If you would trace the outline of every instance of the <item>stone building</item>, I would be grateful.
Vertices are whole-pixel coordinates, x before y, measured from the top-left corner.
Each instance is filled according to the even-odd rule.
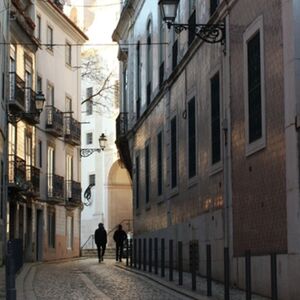
[[[224,24],[224,43],[209,44],[196,36],[193,30],[176,32],[164,24],[158,5],[149,0],[142,1],[130,0],[124,4],[119,22],[113,34],[113,39],[119,43],[119,49],[121,93],[120,102],[121,111],[117,124],[117,145],[122,159],[132,177],[134,193],[134,236],[139,239],[148,238],[164,238],[184,242],[185,267],[188,267],[189,241],[196,240],[198,245],[199,263],[199,273],[206,275],[206,266],[204,260],[207,244],[212,250],[213,279],[224,280],[224,249],[230,253],[230,283],[244,289],[244,261],[245,251],[250,250],[252,255],[252,288],[256,293],[271,296],[270,253],[277,253],[278,294],[280,299],[299,299],[300,289],[296,282],[300,275],[299,176],[299,65],[297,61],[300,52],[299,35],[300,8],[296,1],[266,0],[249,1],[245,0],[215,1],[209,0],[179,1],[176,23],[184,23],[195,29],[195,24]]]
[[[48,260],[80,256],[80,230],[82,205],[81,196],[81,171],[80,156],[81,126],[80,122],[81,110],[81,80],[80,76],[81,54],[81,47],[88,38],[62,11],[62,6],[51,2],[36,1],[35,18],[36,22],[35,37],[41,47],[36,54],[36,67],[37,89],[43,91],[46,97],[46,102],[44,110],[41,115],[36,134],[36,163],[41,173],[39,201],[34,204],[34,216],[35,228],[34,233],[37,244],[35,254],[37,260]]]

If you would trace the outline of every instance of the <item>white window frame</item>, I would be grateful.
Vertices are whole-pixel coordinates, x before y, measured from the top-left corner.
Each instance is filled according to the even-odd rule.
[[[65,61],[67,66],[71,67],[72,65],[72,46],[70,42],[66,41],[65,52]]]
[[[36,33],[36,37],[40,42],[42,38],[42,20],[41,15],[37,14],[37,20]]]
[[[46,39],[47,46],[47,50],[50,50],[48,51],[53,52],[53,46],[54,34],[53,27],[49,24],[47,24],[47,30],[46,35],[47,41]],[[51,34],[49,37],[49,33],[51,32]]]
[[[249,156],[262,149],[266,147],[266,122],[265,99],[265,71],[264,64],[265,66],[264,56],[264,33],[263,16],[259,16],[247,29],[243,35],[244,66],[244,96],[245,118],[245,144],[246,156]],[[260,52],[261,74],[261,100],[262,122],[262,137],[259,139],[249,144],[249,117],[248,94],[248,52],[247,43],[258,31],[260,34]]]

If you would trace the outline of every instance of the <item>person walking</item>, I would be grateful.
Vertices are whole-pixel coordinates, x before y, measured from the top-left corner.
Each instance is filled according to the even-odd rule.
[[[99,263],[102,261],[104,256],[107,242],[107,233],[104,227],[103,223],[99,223],[98,226],[98,227],[95,231],[95,242],[97,246],[98,253],[98,257]]]
[[[127,236],[126,232],[122,229],[122,224],[118,225],[118,229],[114,232],[113,238],[116,244],[116,261],[120,261],[121,263],[123,255],[123,251],[124,241],[127,240]]]

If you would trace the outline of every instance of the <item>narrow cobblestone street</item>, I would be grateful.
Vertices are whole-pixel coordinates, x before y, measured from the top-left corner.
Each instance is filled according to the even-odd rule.
[[[87,300],[94,299],[102,299],[106,300],[113,299],[141,299],[145,300],[149,299],[153,299],[157,300],[161,299],[168,300],[190,299],[152,281],[117,267],[113,260],[107,260],[100,264],[94,259],[71,260],[71,261],[37,264],[33,265],[23,277],[18,279],[19,283],[17,287],[17,298],[22,300],[47,299],[83,299]]]

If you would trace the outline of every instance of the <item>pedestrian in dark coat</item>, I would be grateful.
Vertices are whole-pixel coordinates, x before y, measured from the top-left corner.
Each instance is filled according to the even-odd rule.
[[[95,230],[95,242],[97,246],[99,263],[102,261],[103,261],[103,255],[104,257],[107,241],[107,233],[104,227],[103,223],[99,223],[98,227],[99,228]]]
[[[123,254],[124,241],[127,240],[127,236],[126,232],[122,229],[122,225],[118,225],[118,229],[114,232],[113,238],[116,244],[116,261],[120,261],[121,263]]]

